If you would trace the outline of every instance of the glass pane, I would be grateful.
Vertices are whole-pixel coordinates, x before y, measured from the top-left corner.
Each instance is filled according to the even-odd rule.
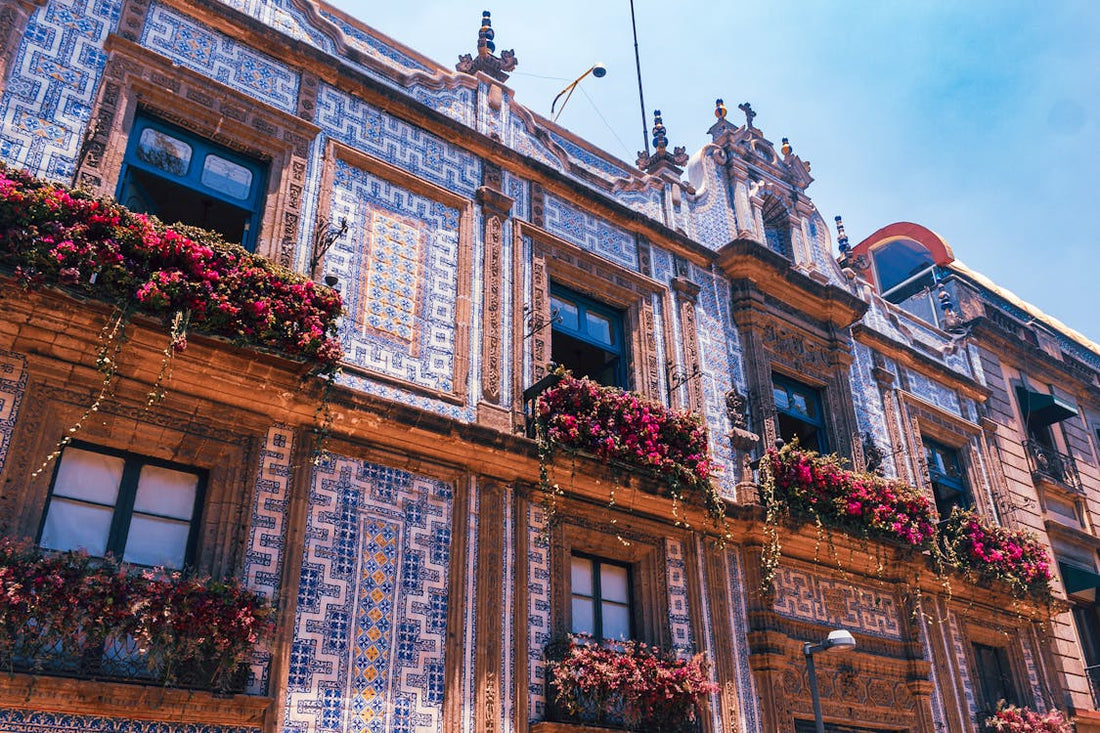
[[[252,171],[245,167],[215,155],[211,154],[206,157],[200,179],[203,185],[228,196],[240,200],[248,200],[253,177]]]
[[[571,577],[571,583],[572,593],[589,596],[593,596],[593,566],[590,559],[572,556]]]
[[[791,409],[800,414],[808,417],[812,417],[812,409],[805,395],[797,393],[792,393],[792,402]]]
[[[188,537],[191,527],[190,523],[135,514],[132,518],[123,557],[125,561],[142,565],[159,566],[171,569],[181,569],[184,563]]]
[[[875,250],[873,255],[879,280],[880,291],[885,292],[934,264],[930,251],[920,243],[910,240],[897,240]]]
[[[602,607],[603,637],[609,639],[630,639],[630,633],[629,606],[610,603],[604,603]]]
[[[789,410],[789,402],[786,390],[777,386],[773,386],[773,398],[777,409],[782,410]]]
[[[614,341],[612,335],[612,323],[610,319],[602,315],[589,311],[586,313],[587,319],[587,335],[591,338],[610,345],[614,345]]]
[[[124,467],[124,460],[118,457],[70,447],[64,450],[54,487],[54,495],[77,498],[101,504],[115,505]]]
[[[93,556],[105,556],[113,513],[113,508],[90,505],[55,497],[50,502],[40,542],[41,547],[60,551],[83,549]]]
[[[140,160],[161,170],[177,176],[182,176],[186,175],[192,155],[192,147],[186,143],[159,130],[148,127],[141,131],[136,153]]]
[[[574,332],[579,331],[580,325],[578,307],[570,301],[564,300],[557,296],[551,296],[551,313],[554,318],[555,325]]]
[[[573,597],[572,602],[572,633],[582,633],[595,634],[594,615],[594,603],[591,599],[583,598]]]
[[[146,465],[142,468],[134,506],[134,512],[144,512],[189,521],[192,517],[198,481],[198,475],[150,465]]]
[[[627,568],[621,566],[609,564],[601,564],[601,595],[604,600],[616,601],[622,603],[629,603],[628,572]]]

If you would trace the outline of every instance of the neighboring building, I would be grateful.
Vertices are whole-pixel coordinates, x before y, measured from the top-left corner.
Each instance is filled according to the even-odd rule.
[[[748,104],[738,126],[719,99],[709,144],[689,158],[655,118],[653,147],[630,166],[520,106],[505,83],[516,57],[495,51],[486,16],[476,51],[450,70],[314,0],[12,0],[0,12],[0,160],[120,200],[130,207],[211,229],[286,268],[339,287],[345,305],[340,334],[345,360],[331,392],[308,374],[309,364],[199,335],[175,360],[166,400],[150,405],[166,343],[155,322],[136,320],[118,360],[119,381],[89,420],[103,377],[95,361],[108,306],[55,289],[0,301],[0,531],[54,548],[80,544],[137,561],[237,577],[278,607],[276,639],[255,652],[246,693],[229,697],[145,684],[21,672],[0,679],[0,729],[8,731],[563,731],[548,718],[544,648],[575,630],[705,654],[718,686],[700,722],[703,731],[801,731],[813,718],[803,645],[841,627],[856,636],[856,650],[818,659],[825,718],[836,731],[973,731],[999,698],[1040,709],[1067,709],[1082,731],[1100,728],[1089,677],[1100,656],[1096,610],[1100,348],[958,264],[942,239],[917,224],[892,224],[834,259],[827,224],[808,197],[809,164],[764,137]],[[770,541],[755,471],[765,446],[797,437],[801,444],[920,487],[941,513],[969,507],[1007,527],[1036,530],[1058,559],[1054,612],[995,584],[944,583],[920,553],[807,525],[779,527],[783,549],[770,594],[762,592]],[[652,478],[580,456],[549,467],[563,493],[550,503],[543,495],[530,403],[551,362],[704,417],[730,537],[719,544],[699,502],[675,503]],[[77,421],[83,428],[47,471],[38,467]],[[327,408],[333,414],[323,454],[315,456],[315,431]],[[138,496],[152,485],[165,503],[151,510]],[[91,475],[108,497],[84,492]]]

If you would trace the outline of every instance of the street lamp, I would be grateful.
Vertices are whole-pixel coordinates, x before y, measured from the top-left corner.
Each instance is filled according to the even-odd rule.
[[[824,733],[824,725],[814,659],[814,654],[820,653],[832,650],[846,651],[856,647],[856,642],[851,633],[843,629],[830,631],[825,640],[815,644],[804,642],[803,651],[806,660],[809,683],[812,699],[816,733]]]
[[[551,106],[551,113],[555,122],[569,100],[573,92],[577,86],[587,75],[591,74],[597,78],[601,78],[606,75],[607,71],[606,67],[601,63],[597,63],[587,70],[571,83],[562,90],[554,99]],[[559,109],[557,115],[554,115],[554,111],[557,101],[564,95],[566,96],[561,109]]]

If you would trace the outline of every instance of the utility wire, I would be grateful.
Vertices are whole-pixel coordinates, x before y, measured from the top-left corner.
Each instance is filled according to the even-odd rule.
[[[582,93],[592,106],[597,115],[626,152],[628,160],[631,153],[625,143],[617,134],[614,129],[603,115],[594,101],[582,87],[581,90]]]

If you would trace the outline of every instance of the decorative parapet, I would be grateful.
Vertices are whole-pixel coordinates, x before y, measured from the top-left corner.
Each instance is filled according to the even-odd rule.
[[[668,139],[660,110],[654,110],[654,124],[652,129],[654,152],[651,154],[646,151],[639,151],[636,163],[639,168],[651,174],[667,172],[673,175],[677,180],[682,172],[682,167],[688,163],[688,157],[685,146],[674,147],[672,152],[668,152]]]

